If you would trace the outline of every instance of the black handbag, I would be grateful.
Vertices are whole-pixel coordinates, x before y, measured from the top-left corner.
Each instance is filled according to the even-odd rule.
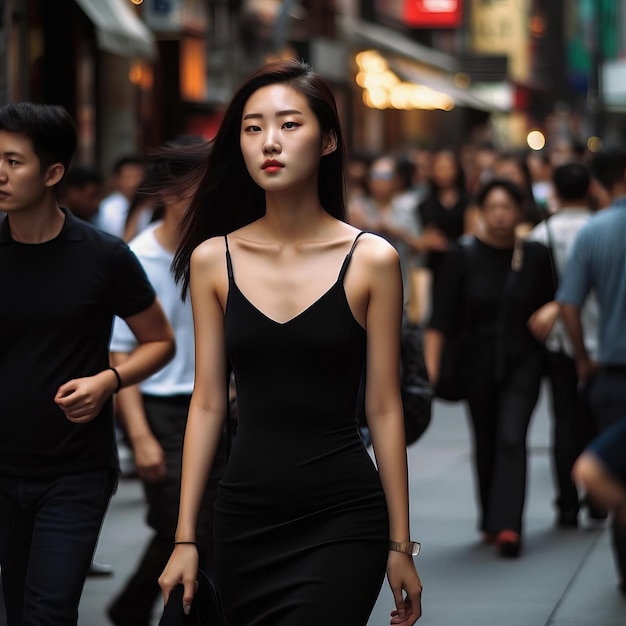
[[[226,623],[222,606],[217,590],[209,577],[203,570],[199,570],[197,576],[197,587],[189,615],[185,615],[183,608],[183,600],[184,588],[182,584],[178,584],[171,592],[158,626],[226,626]]]
[[[406,442],[408,446],[415,442],[423,435],[430,423],[432,412],[432,398],[433,394],[424,360],[422,331],[419,325],[412,323],[405,318],[402,325],[401,334],[401,370],[400,385],[404,416]]]
[[[400,346],[401,350],[400,377],[400,389],[403,408],[406,444],[409,445],[416,442],[423,434],[431,421],[432,390],[428,377],[423,354],[422,330],[419,326],[410,322],[405,315],[401,329]],[[361,379],[357,400],[356,413],[357,423],[362,437],[366,445],[370,445],[369,432],[365,415],[365,370]]]

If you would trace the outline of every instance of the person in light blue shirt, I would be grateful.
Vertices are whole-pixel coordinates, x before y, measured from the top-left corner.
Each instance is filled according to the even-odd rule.
[[[577,236],[557,295],[564,324],[573,345],[578,379],[600,430],[605,430],[626,414],[626,152],[598,154],[591,162],[592,173],[611,192],[612,204],[589,220]],[[596,295],[599,312],[598,359],[592,359],[584,343],[580,311],[591,291]],[[626,531],[613,523],[614,547],[621,588],[624,589],[626,577]]]

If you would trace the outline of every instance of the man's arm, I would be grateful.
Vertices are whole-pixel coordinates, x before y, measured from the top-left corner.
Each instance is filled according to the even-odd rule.
[[[116,402],[120,412],[128,438],[133,450],[135,467],[141,480],[154,483],[159,482],[165,478],[166,470],[165,456],[162,446],[151,430],[146,413],[144,403],[139,385],[131,385],[120,390],[116,397]],[[111,362],[114,367],[118,368],[132,356],[132,352],[111,352]]]
[[[581,320],[581,308],[571,304],[561,303],[561,316],[567,333],[572,343],[578,378],[580,382],[585,383],[590,378],[597,367],[596,363],[592,361],[584,343],[583,332]]]
[[[138,345],[126,361],[116,368],[123,387],[136,384],[160,369],[172,358],[175,352],[174,333],[157,299],[151,305],[138,314],[126,318],[126,322],[137,339]],[[69,420],[78,423],[84,423],[92,420],[98,415],[107,399],[117,390],[118,384],[117,377],[113,371],[106,369],[93,376],[71,380],[60,386],[54,400],[64,412]]]

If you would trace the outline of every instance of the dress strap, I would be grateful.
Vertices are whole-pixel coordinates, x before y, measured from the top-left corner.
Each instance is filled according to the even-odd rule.
[[[227,235],[224,235],[226,250],[226,257],[227,269],[229,281],[233,281],[234,279],[232,264],[231,256],[230,254]]]
[[[342,265],[339,275],[338,280],[339,282],[343,281],[344,277],[353,254],[355,248],[359,238],[364,234],[369,231],[362,231],[357,234],[354,240],[350,250],[345,259]]]

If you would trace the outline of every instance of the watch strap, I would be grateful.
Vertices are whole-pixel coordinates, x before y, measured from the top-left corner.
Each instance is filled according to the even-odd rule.
[[[404,542],[400,542],[389,540],[389,549],[395,551],[401,552],[413,556],[418,556],[421,546],[419,542],[410,541]]]

